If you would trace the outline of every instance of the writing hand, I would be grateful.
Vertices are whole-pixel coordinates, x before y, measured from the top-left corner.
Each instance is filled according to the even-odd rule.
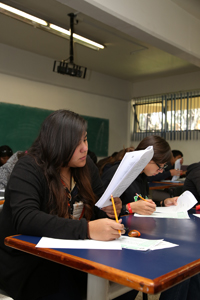
[[[130,203],[132,211],[139,214],[144,215],[148,215],[152,214],[155,210],[156,209],[156,205],[155,202],[154,202],[150,199],[146,199],[147,201],[140,200],[135,202],[132,202]]]
[[[120,235],[118,231],[119,229],[121,232],[121,234],[125,234],[124,225],[120,223],[123,221],[120,219],[118,224],[116,221],[106,218],[103,219],[100,219],[88,222],[89,237],[92,239],[96,240],[107,241],[116,239],[120,237]]]

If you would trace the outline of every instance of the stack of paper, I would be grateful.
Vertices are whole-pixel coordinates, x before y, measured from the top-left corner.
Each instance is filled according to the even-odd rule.
[[[153,146],[150,146],[144,150],[136,151],[134,151],[126,153],[122,160],[113,177],[104,193],[97,203],[95,205],[99,207],[100,208],[105,207],[111,205],[110,200],[111,194],[115,197],[120,197],[121,195],[142,171],[152,158],[154,153],[153,148]]]

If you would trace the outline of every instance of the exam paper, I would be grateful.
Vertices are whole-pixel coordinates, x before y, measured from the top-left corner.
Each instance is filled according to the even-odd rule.
[[[122,248],[130,249],[135,250],[146,251],[151,249],[162,241],[162,239],[156,240],[152,240],[140,238],[136,237],[138,238],[123,236],[122,235],[119,239]]]
[[[189,191],[184,191],[178,198],[176,207],[175,205],[167,207],[156,207],[156,212],[159,213],[170,213],[185,212],[189,210],[193,207],[194,207],[197,202],[197,201],[193,194]]]
[[[155,212],[150,215],[144,215],[134,214],[134,217],[148,217],[159,218],[163,218],[180,219],[190,219],[189,214],[188,216],[188,212],[178,212],[162,213],[157,213]]]
[[[199,218],[200,218],[200,214],[192,214],[195,216]]]
[[[181,194],[178,198],[177,202],[177,206],[173,205],[168,207],[156,207],[156,211],[153,214],[149,215],[142,215],[134,214],[134,216],[139,217],[145,217],[164,218],[171,218],[186,219],[190,219],[187,211],[193,207],[194,207],[197,202],[197,201],[193,194],[189,191],[185,191],[185,192]]]
[[[107,241],[99,241],[90,239],[80,240],[76,240],[58,239],[46,237],[42,237],[36,246],[36,247],[43,248],[49,248],[60,249],[58,248],[65,249],[92,249],[111,250],[121,250],[122,248],[120,243],[119,240]]]
[[[177,160],[176,159],[174,169],[181,170],[181,162],[180,162],[182,158],[181,158]],[[180,173],[179,175],[175,175],[173,176],[171,181],[177,181],[180,177]]]
[[[121,162],[107,188],[102,196],[99,200],[95,205],[99,207],[100,208],[105,207],[111,205],[110,198],[112,193],[113,197],[120,197],[121,195],[135,179],[142,171],[144,168],[149,162],[153,156],[154,152],[153,151],[153,146],[150,146],[145,149],[146,150],[134,151],[126,153]]]
[[[119,239],[111,241],[100,241],[88,239],[82,240],[75,240],[57,239],[45,237],[42,237],[36,246],[38,248],[42,248],[65,249],[89,249],[112,250],[122,250],[123,247],[127,249],[143,251],[152,250],[162,249],[171,247],[178,246],[178,245],[167,242],[161,239],[157,240],[152,240],[140,238],[136,238],[125,236],[121,236]]]

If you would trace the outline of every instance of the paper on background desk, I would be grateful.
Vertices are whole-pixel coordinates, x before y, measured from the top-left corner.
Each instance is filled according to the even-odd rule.
[[[173,167],[177,170],[181,170],[181,162],[182,158],[179,159],[175,161],[175,166]],[[179,175],[175,175],[172,177],[172,181],[177,181],[180,177],[180,172]]]
[[[145,149],[146,150],[134,151],[126,153],[119,165],[115,173],[103,195],[95,205],[99,207],[100,208],[108,206],[112,205],[111,204],[110,200],[111,194],[115,197],[120,197],[121,195],[127,188],[135,179],[149,162],[153,156],[154,152],[153,150],[153,146],[150,146]]]
[[[158,240],[153,240],[138,238],[134,238],[126,236],[121,236],[119,239],[111,241],[101,241],[85,239],[86,240],[73,240],[57,239],[45,237],[42,237],[36,246],[36,247],[41,248],[67,249],[89,249],[112,250],[122,250],[123,247],[127,249],[144,251],[162,249],[171,247],[178,246],[178,245],[163,241],[162,239]]]
[[[189,219],[189,216],[187,211],[194,207],[197,202],[197,201],[193,194],[189,191],[185,191],[185,192],[181,194],[178,198],[177,202],[177,206],[173,205],[174,206],[164,207],[156,207],[156,211],[153,214],[149,215],[142,215],[134,214],[134,216],[139,217],[137,216],[144,217],[148,217],[167,218],[174,218],[185,219]]]

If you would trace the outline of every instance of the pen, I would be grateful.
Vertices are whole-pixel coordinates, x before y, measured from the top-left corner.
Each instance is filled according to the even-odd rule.
[[[111,194],[111,199],[112,203],[115,216],[116,222],[119,223],[117,214],[115,205],[114,200],[112,195]],[[118,231],[121,237],[121,232],[119,229]]]
[[[147,200],[143,198],[143,197],[136,193],[136,195],[142,199],[142,200],[147,201]]]

